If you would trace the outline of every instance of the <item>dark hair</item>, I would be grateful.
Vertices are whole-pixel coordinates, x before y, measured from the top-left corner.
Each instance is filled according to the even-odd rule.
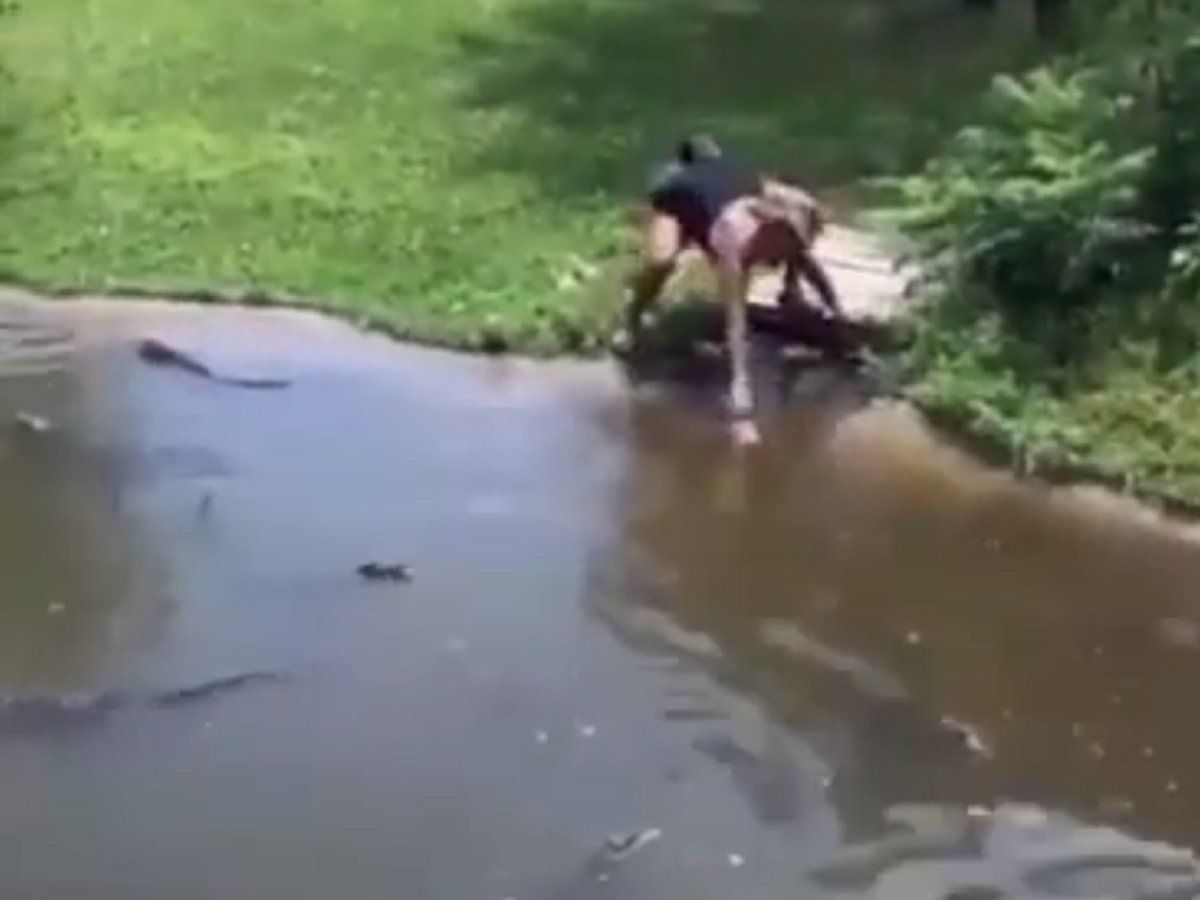
[[[681,141],[677,149],[677,160],[684,164],[691,164],[700,160],[720,157],[722,153],[721,147],[712,137],[702,134],[696,134],[688,137]]]

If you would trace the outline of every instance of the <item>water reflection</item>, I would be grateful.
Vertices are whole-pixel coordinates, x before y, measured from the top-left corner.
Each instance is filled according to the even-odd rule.
[[[120,505],[121,466],[103,464],[106,457],[93,449],[114,431],[126,429],[118,410],[104,399],[103,375],[75,352],[69,330],[23,307],[5,305],[0,311],[0,570],[5,580],[0,605],[0,695],[7,699],[77,697],[103,690],[120,672],[120,650],[140,638],[164,610],[161,580],[149,565],[146,547]],[[31,419],[43,425],[33,430],[26,423]]]
[[[648,609],[693,644],[709,643],[707,667],[766,701],[834,772],[829,791],[851,835],[878,834],[895,804],[948,802],[961,807],[1026,799],[1189,843],[1200,839],[1200,806],[1196,805],[1200,730],[1188,714],[1191,689],[1200,675],[1194,585],[1200,573],[1200,546],[1189,535],[1098,496],[1043,491],[990,473],[934,440],[902,409],[867,404],[853,386],[815,379],[775,423],[763,451],[741,462],[729,455],[715,424],[654,399],[640,404],[618,428],[630,447],[617,541],[596,565],[609,620],[647,620]]]
[[[8,831],[34,836],[6,866],[11,896],[148,896],[162,882],[272,897],[355,895],[588,897],[869,896],[884,898],[1047,895],[1182,896],[1197,876],[1191,854],[1130,836],[1194,840],[1188,760],[1196,739],[1185,712],[1200,630],[1187,598],[1198,546],[1184,534],[1092,498],[1038,493],[974,466],[834,372],[803,371],[762,452],[736,463],[708,406],[713,396],[647,390],[628,415],[624,395],[600,369],[517,364],[499,369],[445,354],[405,351],[306,316],[123,309],[94,317],[101,353],[81,352],[55,375],[0,379],[0,547],[8,591],[0,605],[0,691],[27,698],[0,732]],[[139,365],[131,338],[151,332],[251,368],[296,374],[294,387],[275,396],[225,390]],[[662,832],[600,883],[585,865],[611,832]],[[403,588],[360,583],[354,569],[367,557],[412,563],[416,578]],[[18,408],[47,417],[55,429],[30,435],[7,425]],[[94,723],[83,749],[68,739]],[[216,492],[206,518],[196,501]],[[80,830],[81,809],[98,825]]]

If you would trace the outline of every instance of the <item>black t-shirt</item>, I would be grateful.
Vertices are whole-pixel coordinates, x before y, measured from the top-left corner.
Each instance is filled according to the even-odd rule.
[[[655,209],[676,219],[688,240],[707,246],[711,227],[723,210],[734,201],[759,193],[760,184],[758,177],[751,171],[724,157],[699,160],[679,167],[651,189],[650,196],[651,204]]]

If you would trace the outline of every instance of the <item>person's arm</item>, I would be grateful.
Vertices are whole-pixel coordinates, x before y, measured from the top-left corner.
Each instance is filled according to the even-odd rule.
[[[749,368],[749,351],[746,306],[747,276],[739,261],[727,256],[716,260],[719,289],[726,316],[727,342],[731,368],[729,399],[734,441],[741,445],[757,444],[761,438],[753,418],[754,410],[753,388]]]
[[[836,291],[825,269],[808,248],[804,246],[789,260],[786,267],[784,287],[785,292],[792,291],[798,293],[798,279],[801,275],[815,288],[821,301],[835,318],[844,319],[845,315]]]

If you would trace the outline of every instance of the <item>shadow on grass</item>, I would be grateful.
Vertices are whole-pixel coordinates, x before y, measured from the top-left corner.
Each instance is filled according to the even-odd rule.
[[[980,17],[964,13],[956,0],[546,0],[534,0],[509,14],[501,27],[492,19],[460,37],[458,45],[463,105],[501,114],[483,134],[471,164],[482,170],[519,173],[562,199],[602,199],[615,193],[626,196],[639,190],[645,173],[638,169],[668,151],[680,134],[700,127],[715,132],[765,165],[787,171],[820,188],[843,185],[865,176],[909,170],[963,121],[972,100],[995,72],[1030,60],[1036,49],[1014,3],[1008,16]]]

